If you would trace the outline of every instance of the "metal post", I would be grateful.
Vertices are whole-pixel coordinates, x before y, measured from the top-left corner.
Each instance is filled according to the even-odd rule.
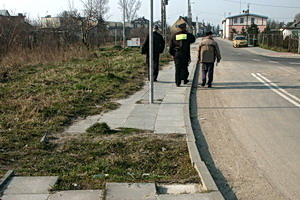
[[[123,48],[125,48],[125,36],[126,38],[125,33],[125,0],[123,0]]]
[[[115,46],[117,46],[117,27],[115,30]]]
[[[167,32],[166,28],[167,30],[166,17],[166,5],[165,0],[161,0],[161,23],[162,33],[163,37],[166,42],[165,43],[164,53],[168,52],[166,51],[167,47],[167,43],[166,38],[167,40],[166,32]]]
[[[149,86],[149,103],[152,104],[153,104],[154,99],[153,90],[153,0],[150,0],[150,13],[149,30],[149,75],[150,79]]]
[[[191,28],[192,26],[192,17],[191,8],[191,4],[190,0],[188,0],[188,24]]]
[[[300,54],[300,36],[299,34],[298,41],[298,54]]]
[[[196,18],[196,36],[198,36],[199,32],[199,26],[198,15]]]

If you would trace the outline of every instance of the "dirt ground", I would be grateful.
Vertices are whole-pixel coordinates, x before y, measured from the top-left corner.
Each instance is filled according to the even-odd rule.
[[[213,92],[212,90],[204,89],[200,87],[197,92],[198,114],[198,118],[205,141],[202,144],[203,148],[208,150],[204,157],[209,169],[212,173],[213,177],[225,199],[232,200],[238,199],[241,200],[281,200],[285,199],[281,195],[268,181],[263,172],[259,170],[256,163],[239,141],[233,131],[233,129],[228,121],[231,120],[229,116],[224,115],[224,110],[218,108],[224,107],[226,104],[219,91]]]

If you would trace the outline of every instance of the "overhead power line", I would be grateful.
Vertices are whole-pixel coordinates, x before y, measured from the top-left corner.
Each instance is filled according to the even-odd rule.
[[[224,1],[236,3],[237,3],[241,4],[240,3],[253,5],[259,6],[272,7],[284,8],[295,9],[300,9],[300,7],[293,6],[277,5],[264,4],[252,3],[247,2],[247,3],[246,2],[242,2],[233,0],[222,0]]]

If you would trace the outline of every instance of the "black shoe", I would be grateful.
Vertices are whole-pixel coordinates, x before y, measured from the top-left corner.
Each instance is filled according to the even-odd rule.
[[[180,84],[176,84],[177,87],[180,87]]]
[[[202,83],[201,86],[204,87],[205,85],[205,83]]]
[[[184,84],[188,84],[189,82],[189,80],[184,80]]]
[[[209,86],[208,84],[208,88],[211,88],[212,87],[211,83]]]
[[[154,79],[154,82],[157,82],[157,79]]]

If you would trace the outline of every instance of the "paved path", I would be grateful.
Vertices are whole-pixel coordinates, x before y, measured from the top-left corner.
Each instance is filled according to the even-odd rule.
[[[158,133],[169,134],[173,133],[186,134],[183,111],[184,107],[187,103],[185,101],[187,88],[190,87],[190,83],[177,88],[174,82],[175,76],[174,63],[169,63],[160,72],[158,78],[158,82],[154,82],[154,104],[149,104],[149,87],[147,83],[142,90],[131,96],[130,98],[118,101],[122,105],[119,109],[100,115],[92,116],[76,123],[67,130],[66,133],[81,133],[83,132],[92,125],[97,122],[105,122],[112,128],[124,127],[129,128],[136,128],[154,131],[154,133]],[[191,63],[189,71],[193,72],[194,70],[195,63]],[[190,77],[194,74],[192,72]]]

